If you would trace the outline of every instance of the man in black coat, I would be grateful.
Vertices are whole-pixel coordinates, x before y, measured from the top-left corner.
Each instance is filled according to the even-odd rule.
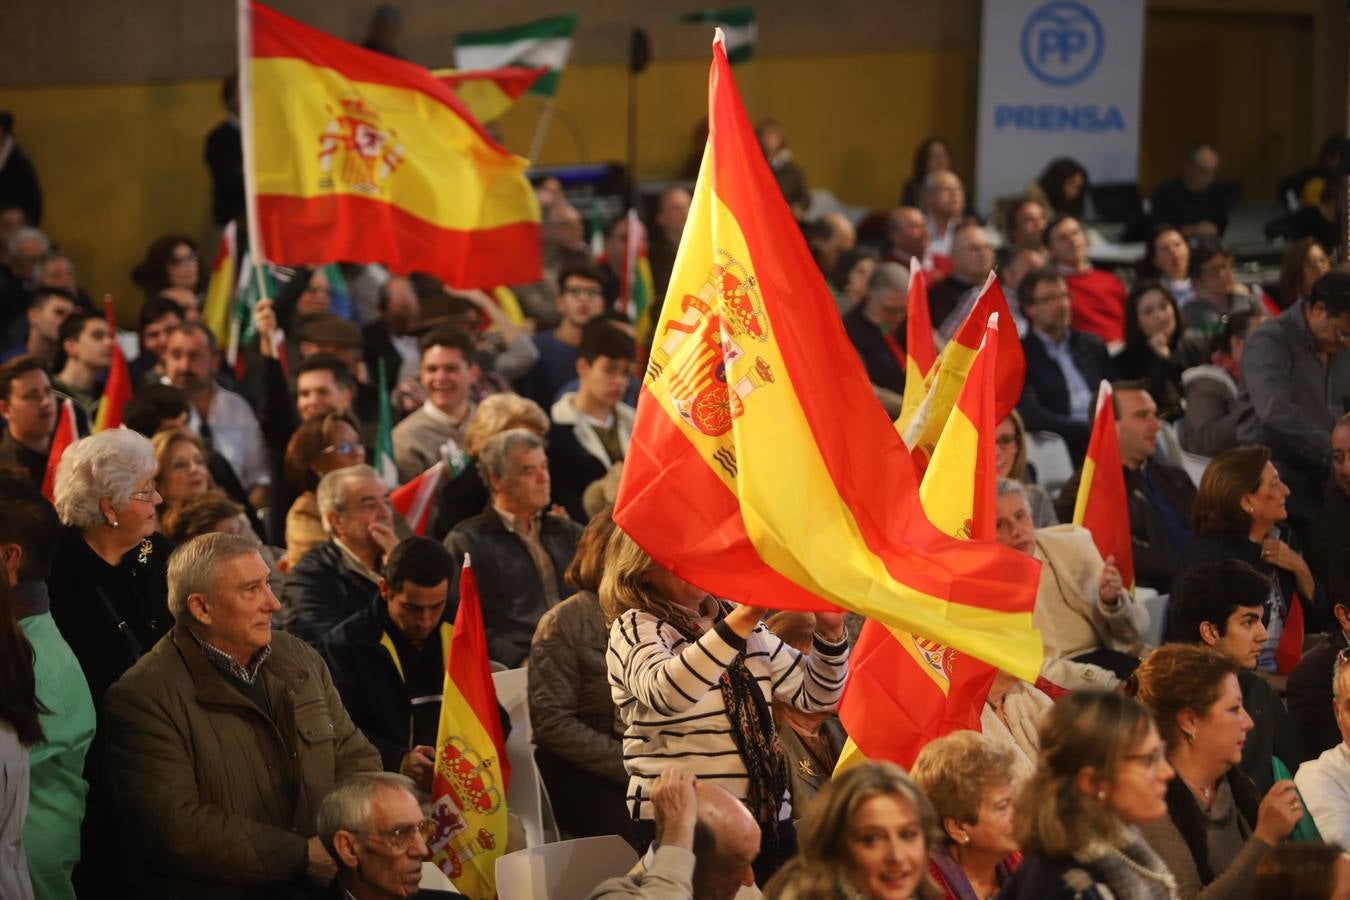
[[[1341,742],[1342,738],[1332,708],[1333,701],[1332,678],[1337,656],[1350,648],[1350,552],[1343,552],[1333,559],[1327,571],[1328,592],[1331,598],[1335,627],[1316,644],[1307,650],[1288,676],[1286,687],[1286,699],[1292,731],[1298,742],[1297,762],[1309,761]]]
[[[204,147],[204,159],[209,169],[212,182],[212,219],[216,225],[222,227],[243,214],[245,202],[242,138],[239,117],[238,74],[232,72],[222,83],[221,99],[229,115],[207,135]]]
[[[1325,491],[1323,505],[1313,518],[1306,554],[1307,561],[1315,576],[1325,582],[1338,556],[1350,549],[1350,413],[1341,417],[1331,429],[1331,477]]]
[[[1064,437],[1074,461],[1081,462],[1086,452],[1099,382],[1112,376],[1112,366],[1104,345],[1098,337],[1071,328],[1071,305],[1067,284],[1057,271],[1047,268],[1030,272],[1023,280],[1017,291],[1029,328],[1022,342],[1026,363],[1026,377],[1018,407],[1028,431],[1049,431]]]

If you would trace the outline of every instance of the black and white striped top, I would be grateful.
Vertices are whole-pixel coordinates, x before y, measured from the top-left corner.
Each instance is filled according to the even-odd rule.
[[[699,779],[710,779],[744,801],[748,794],[747,770],[736,748],[718,680],[744,646],[747,667],[762,689],[766,703],[776,699],[808,712],[835,710],[847,677],[848,643],[828,644],[817,635],[812,653],[804,657],[761,624],[744,640],[721,620],[692,644],[668,623],[647,612],[629,610],[611,626],[607,655],[608,676],[618,715],[625,728],[623,743],[624,763],[629,774],[628,803],[638,819],[654,819],[650,798],[653,780],[673,761],[690,769]],[[792,809],[785,793],[780,817],[789,819]]]

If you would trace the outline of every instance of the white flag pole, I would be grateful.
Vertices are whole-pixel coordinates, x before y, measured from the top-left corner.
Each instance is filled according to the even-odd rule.
[[[537,165],[539,155],[542,150],[543,142],[552,118],[555,102],[554,97],[550,96],[545,104],[537,123],[536,128],[531,144],[529,153],[527,157],[532,164]]]
[[[237,16],[237,51],[239,114],[243,152],[245,196],[245,216],[250,258],[260,287],[260,296],[266,296],[267,283],[263,275],[264,252],[257,220],[256,187],[254,180],[254,155],[253,136],[254,130],[250,65],[253,45],[252,16],[252,0],[236,0]]]

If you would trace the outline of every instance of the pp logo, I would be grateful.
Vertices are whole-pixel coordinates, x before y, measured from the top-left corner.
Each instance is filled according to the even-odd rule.
[[[1101,24],[1092,11],[1074,0],[1053,0],[1036,9],[1028,18],[1021,34],[1021,52],[1028,69],[1041,81],[1054,86],[1071,86],[1083,80],[1093,72],[1101,58],[1104,42]]]

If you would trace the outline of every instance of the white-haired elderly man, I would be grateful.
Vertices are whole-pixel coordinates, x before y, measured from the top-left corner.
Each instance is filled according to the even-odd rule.
[[[109,689],[105,699],[108,749],[107,770],[139,896],[213,898],[289,897],[329,883],[337,869],[316,834],[316,809],[334,785],[355,773],[380,770],[379,754],[351,721],[319,655],[301,641],[272,629],[272,615],[281,607],[268,586],[269,569],[251,540],[214,532],[193,539],[176,549],[168,564],[169,607],[175,618],[175,628]]]
[[[1035,529],[1023,485],[1014,479],[997,480],[996,523],[998,541],[1043,562],[1032,623],[1041,633],[1044,645],[1043,677],[1063,688],[1113,688],[1133,671],[1146,648],[1143,637],[1148,621],[1147,609],[1127,591],[1113,558],[1102,559],[1088,530],[1074,524]]]
[[[318,810],[318,836],[337,864],[339,873],[326,896],[332,900],[375,900],[461,898],[465,895],[441,890],[419,890],[423,863],[431,855],[426,841],[434,826],[421,810],[411,779],[399,774],[383,772],[353,775],[334,788],[324,799]]]
[[[375,470],[366,464],[336,469],[322,476],[315,494],[320,517],[328,540],[312,548],[288,574],[283,590],[287,630],[315,646],[333,627],[352,615],[369,607],[378,596],[385,556],[398,544],[388,490]]]
[[[862,360],[870,383],[889,413],[893,410],[898,415],[899,400],[904,390],[906,367],[906,329],[909,273],[907,268],[896,262],[886,261],[877,264],[869,282],[867,295],[864,300],[842,317],[847,336]]]
[[[450,604],[458,607],[459,574],[465,555],[470,555],[480,596],[490,659],[515,668],[527,658],[536,627],[543,614],[571,592],[562,578],[575,553],[582,528],[563,511],[549,512],[551,485],[544,440],[529,430],[517,428],[496,434],[485,443],[479,455],[479,469],[492,497],[485,512],[460,522],[444,540],[455,562]]]
[[[1342,738],[1341,742],[1300,766],[1295,777],[1296,784],[1324,841],[1345,845],[1350,839],[1350,657],[1350,651],[1342,650],[1335,660],[1332,679],[1332,702],[1335,719]]]

